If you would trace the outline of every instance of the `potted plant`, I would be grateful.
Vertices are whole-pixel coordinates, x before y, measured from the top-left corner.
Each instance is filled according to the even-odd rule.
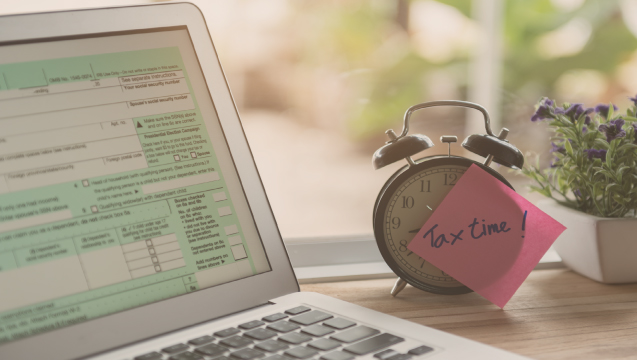
[[[637,96],[631,99],[634,103],[625,114],[620,114],[614,105],[599,105],[594,108],[586,108],[581,104],[564,104],[560,107],[548,98],[541,99],[531,120],[535,122],[544,120],[553,131],[551,152],[554,157],[547,169],[540,169],[539,163],[523,168],[523,173],[535,182],[530,188],[554,200],[537,204],[541,209],[565,225],[567,229],[555,242],[554,247],[566,265],[576,272],[603,283],[616,283],[637,282],[637,113]]]

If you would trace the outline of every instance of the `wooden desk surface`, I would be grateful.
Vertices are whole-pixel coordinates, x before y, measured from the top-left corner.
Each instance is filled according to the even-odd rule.
[[[533,272],[503,310],[474,293],[451,296],[444,296],[426,293],[408,286],[394,299],[388,294],[395,280],[384,279],[300,285],[302,290],[321,293],[444,331],[537,359],[637,359],[637,284],[621,285],[603,285],[564,269],[552,270],[537,270]]]

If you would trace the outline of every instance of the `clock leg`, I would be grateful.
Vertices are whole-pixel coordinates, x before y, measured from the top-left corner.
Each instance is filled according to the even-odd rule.
[[[394,297],[404,289],[407,284],[407,282],[401,278],[399,277],[393,287],[391,291],[391,295]]]

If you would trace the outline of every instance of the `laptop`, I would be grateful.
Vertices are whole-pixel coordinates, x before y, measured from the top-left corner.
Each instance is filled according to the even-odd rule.
[[[301,292],[278,230],[205,21],[197,6],[187,2],[8,16],[0,17],[0,359],[114,359],[319,360],[500,359],[518,359],[523,357],[315,293]]]

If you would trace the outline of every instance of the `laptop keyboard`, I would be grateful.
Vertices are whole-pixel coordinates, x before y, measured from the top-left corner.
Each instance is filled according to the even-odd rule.
[[[393,345],[403,342],[404,338],[344,319],[323,311],[314,310],[306,306],[299,306],[287,310],[283,313],[278,313],[266,316],[259,320],[254,320],[206,335],[191,339],[186,343],[177,343],[158,350],[134,357],[134,360],[297,360],[352,360],[356,357],[374,353],[374,357],[379,360],[408,360],[434,350],[430,347],[422,345],[403,354],[390,348]]]

